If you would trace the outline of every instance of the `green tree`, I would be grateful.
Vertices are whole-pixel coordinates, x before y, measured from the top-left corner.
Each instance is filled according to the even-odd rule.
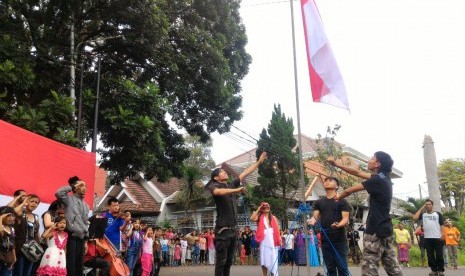
[[[346,165],[351,166],[355,166],[359,169],[364,169],[362,166],[354,164],[353,160],[351,157],[344,154],[341,144],[336,141],[335,138],[341,127],[340,125],[336,125],[332,128],[328,126],[325,135],[319,134],[317,135],[315,151],[316,154],[311,158],[322,165],[329,176],[338,178],[343,190],[356,184],[361,181],[355,177],[340,170],[329,164],[327,160],[329,156],[333,156],[335,159],[339,159]],[[351,212],[351,216],[355,216],[358,212],[359,208],[363,202],[363,198],[360,193],[353,193],[349,199],[355,208],[354,212]]]
[[[190,152],[190,156],[184,161],[182,182],[181,190],[177,194],[177,202],[181,203],[185,211],[186,217],[189,210],[196,214],[199,207],[204,206],[207,204],[211,203],[211,197],[206,195],[202,181],[209,173],[214,164],[210,154],[211,141],[202,144],[199,137],[187,135],[185,137],[187,147]]]
[[[441,161],[438,167],[438,172],[440,187],[441,197],[446,199],[451,207],[455,209],[458,213],[460,215],[464,213],[465,195],[465,159],[447,159]]]
[[[259,166],[257,180],[260,185],[256,186],[253,194],[259,194],[261,198],[280,198],[282,202],[287,202],[290,197],[294,194],[299,185],[300,174],[299,171],[299,157],[295,150],[296,144],[296,140],[293,135],[294,129],[292,118],[286,118],[285,114],[281,111],[280,105],[275,105],[270,122],[267,129],[263,129],[258,140],[256,153],[257,159],[264,150],[268,153],[267,160]],[[283,216],[284,220],[284,225],[287,226],[288,222],[287,216]],[[288,206],[284,206],[284,213],[287,213]]]
[[[93,126],[96,79],[96,56],[101,57],[100,104],[98,130],[100,139],[105,147],[99,150],[103,157],[102,167],[113,171],[114,181],[120,180],[142,170],[149,177],[156,175],[161,181],[171,175],[182,176],[181,162],[188,156],[182,136],[175,130],[180,128],[206,142],[212,132],[226,132],[234,122],[241,118],[241,87],[240,82],[247,72],[251,59],[245,50],[247,40],[239,12],[240,0],[111,0],[30,1],[8,0],[0,2],[0,23],[2,27],[0,34],[0,118],[14,123],[45,136],[72,145],[85,145],[91,139]],[[77,68],[83,68],[83,106],[82,135],[79,142],[71,138],[76,130],[75,115],[76,109],[71,100],[67,102],[61,99],[69,95],[69,69],[73,55],[77,60]],[[41,107],[47,100],[62,104],[54,114]],[[70,52],[70,26],[74,27],[75,53]],[[56,91],[58,99],[54,97],[51,91]],[[111,38],[104,41],[100,43],[100,38]],[[63,111],[69,112],[69,116],[64,116]],[[176,126],[170,127],[170,121]]]

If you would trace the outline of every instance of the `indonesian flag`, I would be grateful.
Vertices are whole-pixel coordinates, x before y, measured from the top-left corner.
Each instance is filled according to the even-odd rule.
[[[308,65],[310,78],[313,101],[329,104],[341,108],[349,110],[349,106],[347,98],[345,86],[334,56],[328,40],[324,31],[323,24],[314,0],[301,0],[301,6],[304,26]]]

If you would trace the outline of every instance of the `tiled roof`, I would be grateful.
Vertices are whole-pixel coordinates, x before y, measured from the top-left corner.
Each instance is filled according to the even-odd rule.
[[[152,214],[160,212],[161,204],[156,201],[141,185],[131,180],[127,179],[123,182],[125,187],[112,187],[118,191],[123,190],[127,196],[123,196],[119,199],[120,203],[120,209],[126,211],[133,213],[146,214]],[[107,209],[105,201],[100,207],[98,211],[103,211]],[[112,194],[111,196],[117,196]],[[135,202],[131,201],[135,199]]]
[[[168,197],[171,195],[175,192],[181,189],[182,183],[178,178],[173,177],[166,182],[162,183],[163,182],[158,182],[156,178],[154,178],[150,181],[165,195],[163,196]]]

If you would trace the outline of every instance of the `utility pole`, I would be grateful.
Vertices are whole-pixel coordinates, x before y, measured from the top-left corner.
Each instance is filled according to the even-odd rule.
[[[421,186],[421,184],[418,184],[420,197],[420,200],[423,200]]]
[[[97,83],[96,97],[95,108],[94,121],[93,132],[92,145],[91,152],[96,152],[97,136],[98,128],[97,123],[98,125],[98,117],[99,103],[99,99],[100,79],[101,59],[100,53],[98,56],[98,64]]]
[[[74,29],[74,15],[73,13],[71,17],[70,36],[70,53],[71,57],[70,74],[70,97],[72,100],[74,106],[75,98],[75,66],[76,60],[75,55],[74,38],[75,34]]]

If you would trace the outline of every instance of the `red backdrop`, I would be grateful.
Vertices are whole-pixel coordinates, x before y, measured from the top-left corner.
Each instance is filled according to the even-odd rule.
[[[15,190],[19,189],[23,189],[29,194],[37,194],[43,203],[50,203],[56,199],[54,195],[56,190],[63,185],[68,185],[67,181],[69,177],[76,175],[85,181],[87,186],[87,190],[85,200],[92,209],[93,203],[93,196],[95,176],[95,154],[65,145],[33,133],[0,120],[0,194],[12,196]]]

